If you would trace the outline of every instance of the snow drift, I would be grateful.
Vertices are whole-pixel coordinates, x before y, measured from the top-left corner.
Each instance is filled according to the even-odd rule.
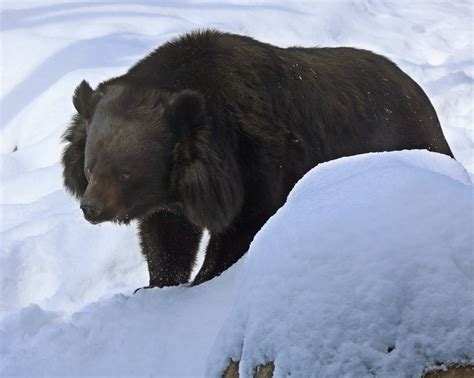
[[[414,375],[438,361],[467,361],[473,357],[473,259],[472,252],[473,190],[466,172],[456,161],[445,156],[424,151],[405,151],[355,156],[323,164],[310,171],[293,189],[287,202],[257,235],[244,259],[221,276],[201,286],[146,290],[130,296],[120,294],[89,306],[70,317],[32,305],[8,316],[0,324],[0,375],[113,375],[219,376],[231,358],[241,361],[241,373],[248,376],[255,365],[275,360],[276,375],[308,376],[317,371],[319,376]]]
[[[456,362],[472,359],[474,350],[473,285],[474,281],[473,232],[473,189],[463,168],[454,161],[442,155],[420,151],[399,152],[363,155],[341,159],[318,166],[306,175],[291,192],[287,202],[256,236],[242,267],[238,299],[211,353],[208,376],[219,376],[231,358],[240,362],[240,375],[250,376],[254,367],[274,360],[276,376],[311,376],[330,377],[353,376],[420,376],[424,368],[439,362]]]

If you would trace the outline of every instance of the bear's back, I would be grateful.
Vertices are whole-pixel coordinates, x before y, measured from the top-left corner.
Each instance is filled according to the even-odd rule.
[[[220,89],[226,85],[223,79],[229,80],[234,72],[238,76],[254,73],[256,67],[255,63],[262,62],[275,47],[261,43],[251,38],[227,33],[223,33],[213,30],[203,30],[189,33],[168,42],[158,48],[130,68],[125,76],[129,79],[146,82],[159,88],[174,91],[189,89],[195,89],[210,92],[212,85],[219,85]],[[253,66],[252,70],[246,69],[247,65]]]
[[[414,148],[424,148],[452,155],[442,133],[436,113],[422,89],[390,60],[369,51],[350,48],[312,48],[292,47],[285,49],[260,42],[248,37],[210,30],[205,30],[187,34],[164,44],[136,64],[122,77],[116,79],[172,92],[191,89],[203,94],[215,128],[235,141],[243,138],[251,151],[264,146],[274,150],[288,138],[301,141],[299,150],[304,149],[305,168],[316,163],[359,153]]]

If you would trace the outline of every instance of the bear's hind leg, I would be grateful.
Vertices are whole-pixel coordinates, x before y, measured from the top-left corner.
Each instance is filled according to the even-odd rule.
[[[139,235],[143,254],[147,261],[150,278],[149,287],[157,287],[174,286],[188,282],[190,278],[190,274],[194,265],[202,230],[188,222],[183,216],[166,211],[160,211],[139,222]]]
[[[262,215],[251,220],[247,220],[243,223],[234,225],[220,234],[211,235],[203,265],[197,275],[192,284],[194,286],[207,281],[219,275],[239,260],[247,251],[255,235],[261,228],[269,217]]]

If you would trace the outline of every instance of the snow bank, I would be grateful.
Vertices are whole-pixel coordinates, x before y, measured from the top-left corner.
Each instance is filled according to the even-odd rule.
[[[167,376],[187,377],[204,376],[206,360],[217,333],[226,318],[235,299],[235,276],[239,269],[239,263],[218,279],[194,288],[181,287],[161,289],[142,290],[131,296],[118,294],[108,299],[97,302],[66,318],[59,312],[45,311],[37,305],[31,305],[4,318],[0,325],[0,376],[18,375],[27,377],[38,376]]]
[[[321,376],[325,377],[356,376],[420,376],[423,369],[436,363],[473,359],[474,344],[473,291],[474,286],[473,225],[473,190],[466,172],[457,162],[445,156],[424,151],[404,151],[389,153],[360,155],[327,163],[313,169],[293,189],[285,206],[263,227],[254,240],[242,267],[238,299],[211,353],[207,376],[219,376],[231,359],[240,360],[240,373],[248,377],[255,366],[274,360],[276,376]]]

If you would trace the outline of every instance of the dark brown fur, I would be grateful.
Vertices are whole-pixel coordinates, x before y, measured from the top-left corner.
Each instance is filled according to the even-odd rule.
[[[279,48],[246,37],[212,31],[203,31],[185,35],[162,46],[139,62],[124,75],[102,83],[94,90],[84,81],[75,92],[74,103],[78,112],[64,137],[67,143],[63,158],[65,186],[80,200],[87,218],[93,222],[112,220],[126,223],[131,219],[138,219],[142,250],[148,261],[151,286],[177,285],[188,281],[202,229],[208,228],[211,234],[204,265],[193,283],[201,283],[221,273],[244,254],[255,234],[283,203],[294,184],[310,169],[319,163],[345,156],[369,152],[409,149],[427,149],[452,156],[431,103],[420,87],[388,59],[367,51],[350,48]]]

